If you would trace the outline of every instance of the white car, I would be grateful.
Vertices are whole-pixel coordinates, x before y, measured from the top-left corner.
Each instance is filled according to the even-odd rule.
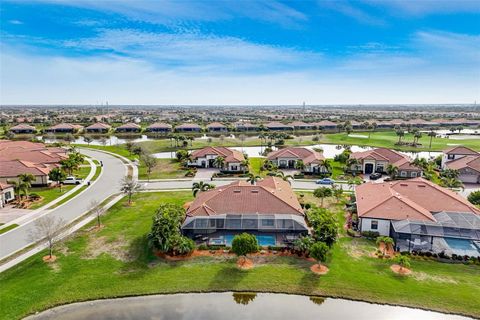
[[[68,176],[63,182],[63,184],[70,185],[77,185],[81,183],[82,183],[83,179],[74,177],[75,176]]]

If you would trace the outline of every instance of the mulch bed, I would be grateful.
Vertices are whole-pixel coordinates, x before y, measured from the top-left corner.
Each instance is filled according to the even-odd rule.
[[[404,267],[403,268],[399,265],[397,264],[393,264],[395,265],[391,265],[390,268],[394,273],[401,275],[408,275],[412,273],[413,272],[409,269]]]
[[[310,269],[313,273],[320,275],[325,275],[329,271],[328,267],[325,266],[320,264],[315,264],[311,266]]]
[[[57,257],[54,255],[53,254],[50,258],[50,255],[47,255],[42,258],[45,263],[51,263],[56,261]]]

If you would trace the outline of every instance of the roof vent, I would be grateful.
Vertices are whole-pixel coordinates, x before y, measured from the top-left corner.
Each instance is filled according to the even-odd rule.
[[[404,187],[408,186],[408,184],[402,183],[400,183],[400,186],[406,186]]]
[[[418,187],[422,188],[426,188],[426,186],[424,185],[418,185]]]
[[[251,193],[259,193],[259,190],[255,189],[256,190],[251,190]]]
[[[235,190],[232,192],[236,193],[240,193],[242,191],[240,190]]]

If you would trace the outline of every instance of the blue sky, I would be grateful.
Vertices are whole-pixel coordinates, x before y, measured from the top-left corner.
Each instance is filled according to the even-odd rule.
[[[110,1],[77,0],[13,1],[3,0],[0,6],[1,21],[0,92],[1,104],[97,104],[107,100],[113,104],[299,104],[305,101],[309,104],[428,103],[472,103],[480,100],[480,1],[412,0],[367,0],[357,1],[329,0],[307,1]]]

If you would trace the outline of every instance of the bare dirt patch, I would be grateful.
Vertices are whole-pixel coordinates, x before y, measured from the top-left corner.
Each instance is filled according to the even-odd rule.
[[[252,260],[244,257],[242,257],[238,259],[237,263],[237,267],[243,270],[248,270],[253,268],[254,266],[254,264]]]
[[[393,264],[395,265],[391,265],[390,268],[394,273],[401,275],[409,275],[413,272],[409,269],[404,267],[399,266],[401,265]]]
[[[432,281],[442,283],[458,284],[458,282],[451,278],[446,277],[442,276],[429,275],[429,274],[422,272],[414,272],[413,271],[412,276],[415,280],[422,281]]]
[[[114,241],[107,241],[107,238],[102,236],[101,237],[93,236],[89,236],[89,242],[86,249],[86,253],[83,257],[86,259],[94,259],[101,255],[101,254],[105,253],[120,261],[127,262],[131,261],[135,259],[131,254],[126,247],[127,244],[125,239],[122,237],[120,237]]]
[[[329,271],[328,267],[325,266],[321,264],[315,264],[311,266],[310,269],[313,273],[320,275],[325,275]]]

